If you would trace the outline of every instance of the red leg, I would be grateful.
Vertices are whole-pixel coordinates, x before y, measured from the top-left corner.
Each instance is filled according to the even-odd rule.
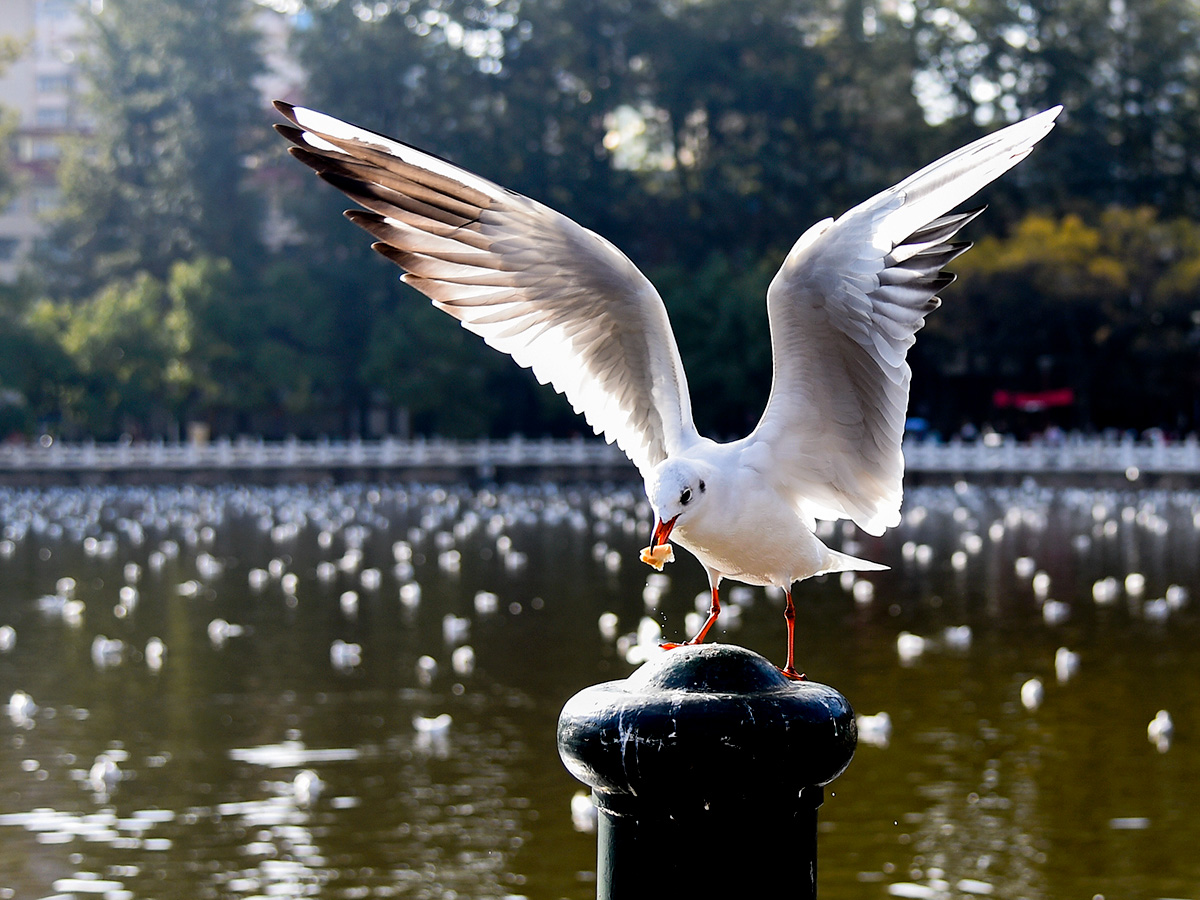
[[[698,632],[695,637],[682,643],[664,642],[661,646],[665,649],[672,649],[682,646],[699,644],[703,642],[709,630],[716,621],[720,613],[719,592],[717,587],[711,588],[712,600],[706,621]]]
[[[790,590],[786,590],[785,594],[786,600],[784,615],[787,628],[787,654],[786,665],[781,670],[784,675],[795,680],[805,680],[805,675],[797,671],[794,665],[794,628],[795,610]]]

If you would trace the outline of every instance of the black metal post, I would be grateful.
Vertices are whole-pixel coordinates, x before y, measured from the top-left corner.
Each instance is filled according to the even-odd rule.
[[[857,742],[856,720],[848,701],[834,689],[815,682],[789,680],[762,656],[734,645],[708,644],[677,648],[651,660],[625,680],[605,683],[581,691],[565,704],[558,723],[558,751],[569,772],[591,788],[599,809],[597,900],[633,900],[643,897],[731,898],[765,896],[810,900],[816,896],[816,812],[823,799],[823,786],[846,770]]]

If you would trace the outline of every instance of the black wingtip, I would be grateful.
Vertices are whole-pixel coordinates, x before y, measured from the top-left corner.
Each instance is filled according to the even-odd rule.
[[[318,171],[319,177],[343,192],[353,197],[364,196],[369,193],[369,187],[361,178],[355,178],[332,169]]]
[[[404,252],[382,241],[376,241],[371,244],[371,249],[393,263],[403,268]],[[407,284],[407,271],[405,278]]]
[[[288,152],[296,159],[319,172],[327,171],[332,164],[329,158],[310,150],[307,145],[295,139],[296,135],[302,137],[303,132],[297,132],[295,136],[281,131],[290,140],[295,141],[296,145],[288,148]]]
[[[303,139],[304,132],[299,128],[289,124],[279,123],[274,123],[272,127],[282,136],[294,144],[302,147],[305,143]]]
[[[965,253],[973,247],[974,243],[970,241],[950,242],[947,247],[948,258],[943,265],[947,264]]]
[[[326,167],[325,160],[318,155],[310,153],[302,147],[298,146],[290,146],[286,149],[290,156],[312,169],[319,175],[323,173]]]
[[[295,105],[288,102],[276,99],[272,104],[277,111],[294,123],[296,123],[296,117],[294,113]]]
[[[939,293],[945,288],[957,280],[957,276],[953,273],[943,271],[936,276],[931,282],[929,286],[935,294]]]

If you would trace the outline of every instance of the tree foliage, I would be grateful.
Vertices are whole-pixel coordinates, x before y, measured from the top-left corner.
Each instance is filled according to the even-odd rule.
[[[420,146],[564,212],[622,247],[662,290],[685,359],[701,431],[722,436],[744,433],[760,412],[771,380],[764,289],[786,249],[814,220],[838,213],[987,130],[1059,102],[1067,107],[1059,126],[1030,159],[985,192],[991,211],[970,227],[978,246],[954,266],[962,274],[913,350],[914,407],[945,430],[1003,415],[988,405],[992,390],[1070,386],[1079,400],[1063,424],[1197,426],[1195,354],[1200,322],[1191,306],[1200,275],[1193,218],[1200,217],[1200,8],[1188,0],[964,0],[948,5],[925,0],[700,0],[306,0],[294,22],[292,53],[309,78],[301,101]],[[107,0],[89,24],[90,114],[97,128],[64,169],[64,212],[44,267],[46,297],[12,294],[0,307],[0,385],[27,398],[28,420],[61,421],[93,433],[198,418],[223,431],[319,433],[360,431],[368,408],[388,410],[391,427],[450,434],[569,433],[585,428],[565,402],[397,282],[397,270],[373,254],[364,235],[338,215],[344,201],[285,158],[253,83],[264,67],[249,0]],[[259,213],[280,198],[299,239],[269,252],[260,243]]]
[[[256,429],[275,428],[280,418],[298,417],[326,407],[336,393],[338,374],[334,365],[335,305],[294,267],[278,263],[267,268],[253,285],[239,279],[226,260],[199,259],[192,266],[179,266],[172,271],[172,286],[195,318],[195,341],[189,361],[197,376],[192,399],[192,415],[208,420],[222,430],[247,430],[258,417]]]
[[[261,106],[252,80],[262,71],[249,0],[108,0],[87,14],[87,53],[82,67],[91,87],[87,103],[95,134],[75,148],[62,172],[64,203],[53,240],[57,248],[48,265],[58,276],[51,285],[79,296],[99,282],[144,271],[163,279],[175,261],[208,254],[248,265],[258,257],[260,199],[247,191],[247,163],[262,141]]]
[[[1065,137],[1038,149],[1050,199],[1061,206],[1152,205],[1171,215],[1200,215],[1200,96],[1195,75],[1200,64],[1200,8],[1188,0],[1154,0],[1114,3],[1104,0],[971,0],[957,5],[919,4],[914,26],[928,69],[953,99],[953,114],[969,114],[979,121],[1010,120],[1019,113],[1061,104],[1066,106]]]
[[[778,0],[757,4],[750,16],[739,3],[632,4],[619,0],[528,0],[524,3],[413,1],[362,5],[346,2],[317,5],[297,47],[304,69],[328,74],[310,81],[305,102],[421,146],[553,206],[617,242],[643,269],[660,271],[672,282],[664,291],[680,302],[686,356],[689,318],[743,321],[752,309],[758,341],[750,356],[768,355],[760,258],[781,255],[814,218],[832,213],[907,173],[885,135],[907,144],[926,142],[929,131],[909,87],[913,58],[905,32],[892,20],[864,33],[861,13]],[[419,427],[446,421],[494,432],[518,426],[517,406],[529,403],[528,376],[418,305],[424,302],[396,292],[393,270],[378,262],[358,266],[368,243],[329,210],[332,192],[300,211],[308,240],[306,258],[353,271],[355,307],[375,324],[361,371],[395,403],[425,410],[439,390],[430,381],[430,354],[409,352],[416,346],[435,347],[462,363],[462,377],[512,398],[496,408],[463,392],[413,419]],[[736,380],[727,383],[722,412],[700,407],[701,428],[728,431],[743,424],[746,412],[732,413]],[[730,341],[721,346],[722,364],[734,369],[746,350]],[[887,78],[854,62],[872,52]],[[744,279],[723,268],[736,259],[753,273]],[[750,281],[757,293],[731,297],[724,289],[744,290]],[[356,328],[341,346],[357,347]],[[698,266],[700,283],[686,284]]]
[[[1078,403],[1061,424],[1083,427],[1193,428],[1200,395],[1200,224],[1185,218],[1162,219],[1154,209],[1110,207],[1089,223],[1076,214],[1054,217],[1036,214],[1025,217],[1008,237],[988,237],[955,263],[961,282],[946,291],[945,307],[930,319],[915,354],[929,377],[918,380],[915,397],[930,408],[939,403],[938,424],[944,428],[958,427],[953,417],[978,419],[994,389],[1038,391],[1066,387],[1074,390]]]
[[[72,365],[61,380],[60,408],[68,424],[85,424],[100,437],[154,423],[163,428],[164,418],[175,412],[191,378],[186,359],[193,331],[189,312],[163,283],[144,271],[126,281],[112,281],[84,301],[72,303],[35,302],[29,311],[28,326],[45,343],[56,347]]]
[[[14,173],[12,137],[16,130],[18,122],[17,115],[0,102],[0,209],[5,208],[9,203],[17,186]],[[12,38],[0,38],[0,76],[6,71],[11,63],[20,53],[20,44]]]

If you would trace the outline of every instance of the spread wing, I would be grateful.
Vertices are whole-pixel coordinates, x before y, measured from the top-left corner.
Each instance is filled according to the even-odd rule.
[[[375,249],[405,270],[404,279],[464,326],[565,395],[599,435],[617,443],[645,476],[655,464],[697,440],[683,368],[663,302],[645,276],[611,243],[545,206],[399,142],[307,109],[276,101],[276,107],[294,126],[275,127],[295,145],[290,152],[361,206],[346,215],[376,238]]]
[[[770,461],[769,475],[806,518],[848,518],[873,535],[899,523],[903,469],[901,448],[911,375],[905,357],[928,313],[941,304],[936,294],[954,279],[941,269],[971,245],[952,241],[956,232],[982,210],[947,216],[948,212],[1022,160],[1052,128],[1059,106],[991,134],[946,156],[839,217],[816,224],[797,241],[769,287],[767,299],[774,358],[773,389],[761,421],[746,440],[750,457]]]

